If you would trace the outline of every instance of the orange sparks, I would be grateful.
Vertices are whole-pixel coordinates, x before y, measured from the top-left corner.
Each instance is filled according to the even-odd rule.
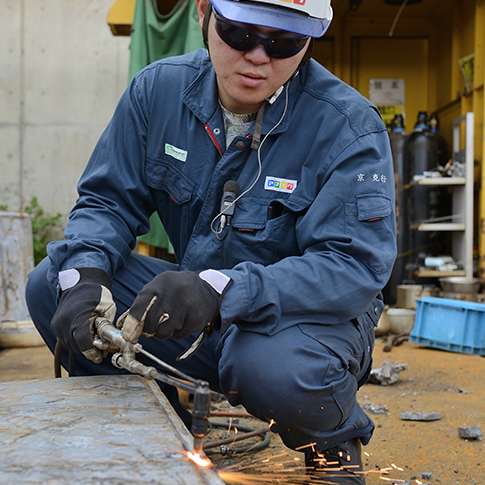
[[[202,467],[207,467],[211,465],[211,461],[210,460],[206,458],[202,458],[200,454],[196,453],[191,453],[190,451],[186,453],[186,454],[188,458],[198,465]]]
[[[295,451],[299,451],[306,448],[310,448],[311,446],[312,451],[315,451],[316,442],[312,442],[314,443],[311,443],[295,448]]]

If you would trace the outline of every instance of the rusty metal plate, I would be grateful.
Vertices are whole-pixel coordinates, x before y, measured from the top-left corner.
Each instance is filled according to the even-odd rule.
[[[195,485],[199,484],[220,485],[224,483],[213,469],[199,467],[186,458],[185,452],[190,451],[193,443],[192,437],[166,398],[155,383],[136,375],[116,375],[10,382],[0,383],[0,484],[101,484],[106,485],[125,484]]]

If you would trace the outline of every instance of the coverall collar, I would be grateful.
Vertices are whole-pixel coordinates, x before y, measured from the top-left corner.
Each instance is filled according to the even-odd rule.
[[[192,84],[186,89],[182,95],[182,100],[200,121],[205,124],[214,116],[216,110],[220,109],[218,101],[216,76],[210,59],[207,57],[206,61],[202,65],[200,74]],[[264,135],[270,131],[279,121],[285,109],[286,86],[275,102],[271,105],[267,103],[264,114],[262,133]],[[287,130],[291,116],[290,116],[296,101],[297,91],[300,84],[301,74],[291,81],[288,88],[288,106],[283,120],[271,134],[283,133]]]

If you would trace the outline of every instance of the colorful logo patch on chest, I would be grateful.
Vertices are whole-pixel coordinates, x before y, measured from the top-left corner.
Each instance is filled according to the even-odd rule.
[[[271,190],[281,192],[292,193],[297,185],[297,180],[290,180],[271,176],[267,176],[265,182],[265,187],[264,185],[265,190]]]

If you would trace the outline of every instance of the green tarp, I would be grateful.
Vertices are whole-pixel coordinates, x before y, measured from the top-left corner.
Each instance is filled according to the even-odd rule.
[[[140,70],[156,60],[172,56],[181,55],[195,50],[204,47],[195,0],[179,0],[168,15],[162,15],[159,11],[156,0],[137,0],[136,2],[131,34],[129,74],[129,81]],[[138,238],[139,241],[153,246],[166,249],[173,254],[173,249],[157,213],[153,213],[150,219],[151,228],[149,233]]]

